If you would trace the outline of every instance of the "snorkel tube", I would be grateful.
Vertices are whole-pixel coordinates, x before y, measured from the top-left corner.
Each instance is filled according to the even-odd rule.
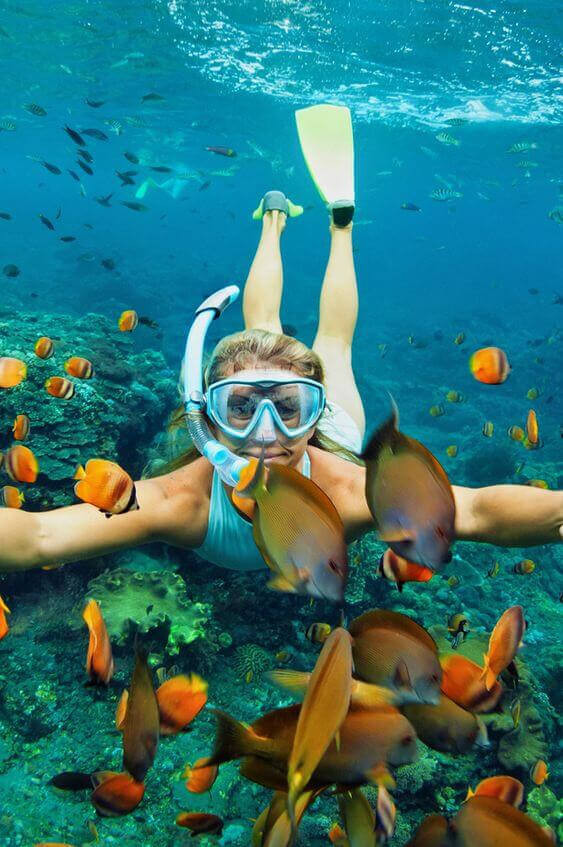
[[[194,319],[187,338],[184,360],[184,398],[188,429],[194,444],[201,454],[214,466],[223,482],[234,487],[238,483],[243,469],[249,464],[248,460],[238,457],[214,438],[205,415],[206,401],[203,389],[203,354],[206,335],[211,322],[219,317],[226,308],[236,300],[240,292],[238,286],[232,285],[219,290],[204,300],[196,310]]]

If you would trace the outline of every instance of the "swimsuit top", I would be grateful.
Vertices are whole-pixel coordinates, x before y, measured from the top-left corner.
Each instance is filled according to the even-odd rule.
[[[222,567],[237,570],[255,570],[267,567],[254,541],[252,523],[242,517],[232,503],[216,470],[213,471],[207,532],[203,544],[193,551],[203,558]],[[311,465],[309,456],[306,451],[303,457],[302,472],[305,477],[310,478]]]

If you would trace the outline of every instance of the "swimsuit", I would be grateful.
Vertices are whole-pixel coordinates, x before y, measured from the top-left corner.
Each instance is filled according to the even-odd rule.
[[[193,550],[202,558],[222,567],[242,571],[263,569],[266,565],[254,541],[252,523],[241,516],[232,503],[218,474],[214,470],[212,481],[207,532],[203,544]],[[342,446],[356,453],[361,453],[362,437],[357,425],[348,413],[337,404],[328,403],[317,426],[320,431]],[[301,471],[305,477],[310,478],[311,462],[305,451]]]

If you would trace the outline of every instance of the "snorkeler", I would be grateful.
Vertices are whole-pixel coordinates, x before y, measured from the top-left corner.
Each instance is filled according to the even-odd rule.
[[[313,480],[331,499],[343,522],[347,543],[375,528],[366,497],[366,469],[357,460],[365,434],[365,417],[352,366],[352,345],[358,313],[358,298],[352,248],[352,220],[354,211],[352,130],[348,110],[324,105],[297,113],[300,139],[307,163],[330,213],[330,252],[321,290],[318,329],[312,348],[283,333],[280,316],[283,276],[280,242],[288,217],[299,211],[279,191],[266,194],[256,213],[263,229],[244,289],[243,310],[245,329],[219,341],[203,374],[201,355],[205,334],[189,333],[201,356],[187,359],[188,374],[203,390],[187,394],[187,418],[198,414],[202,433],[210,432],[218,451],[211,457],[217,465],[222,451],[243,464],[265,451],[265,462],[289,466]],[[90,558],[156,540],[194,551],[209,561],[226,568],[245,570],[266,568],[254,541],[251,521],[232,504],[232,486],[195,447],[168,473],[135,483],[139,509],[108,518],[86,503],[38,513],[0,509],[0,571],[15,571]],[[454,486],[456,538],[506,546],[523,546],[562,541],[563,493],[512,484],[473,489]],[[210,323],[232,299],[218,307],[206,305]]]

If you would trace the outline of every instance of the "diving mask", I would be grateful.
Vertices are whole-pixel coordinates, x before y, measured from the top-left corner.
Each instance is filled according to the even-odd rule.
[[[272,423],[286,438],[293,439],[301,437],[316,424],[323,412],[326,400],[324,388],[320,382],[295,375],[292,371],[270,370],[251,370],[240,372],[210,385],[206,393],[206,411],[209,418],[230,438],[245,441],[252,433],[255,439],[263,428],[272,428]]]

